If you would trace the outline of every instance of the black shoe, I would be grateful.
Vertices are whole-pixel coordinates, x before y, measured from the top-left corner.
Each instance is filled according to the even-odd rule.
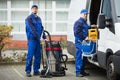
[[[84,77],[84,75],[82,74],[76,74],[76,77]]]
[[[28,77],[29,77],[33,76],[29,73],[26,73],[27,78]]]
[[[85,76],[89,76],[90,74],[86,72],[81,73]]]
[[[34,72],[33,75],[35,76],[39,76],[40,74],[40,72]]]

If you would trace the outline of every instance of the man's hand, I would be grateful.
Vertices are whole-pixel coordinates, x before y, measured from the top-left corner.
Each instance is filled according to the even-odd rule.
[[[44,39],[46,41],[50,41],[48,39]]]
[[[90,41],[88,37],[87,38],[86,36],[85,41]]]
[[[47,39],[41,39],[41,41],[50,41]]]
[[[88,40],[88,37],[86,37],[85,40]]]
[[[94,24],[90,26],[93,28],[97,28],[97,25]]]

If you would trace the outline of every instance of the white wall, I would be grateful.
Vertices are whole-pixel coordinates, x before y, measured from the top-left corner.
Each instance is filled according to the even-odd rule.
[[[25,22],[24,22],[26,17],[31,13],[31,7],[33,4],[37,4],[39,8],[39,10],[38,14],[41,18],[43,23],[43,25],[47,31],[48,30],[52,35],[67,35],[67,31],[68,17],[69,8],[70,2],[72,0],[0,0],[0,25],[4,24],[7,25],[13,25],[14,29],[13,28],[12,34],[15,40],[26,40],[25,29]]]
[[[71,0],[69,13],[68,22],[68,26],[67,31],[68,29],[67,36],[67,40],[70,41],[74,42],[74,38],[73,31],[74,22],[80,18],[80,12],[81,10],[86,8],[86,0]]]

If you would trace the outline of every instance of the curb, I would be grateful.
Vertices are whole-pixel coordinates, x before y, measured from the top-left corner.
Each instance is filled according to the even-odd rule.
[[[0,62],[0,65],[25,65],[26,62],[24,61],[22,62]],[[67,64],[75,63],[75,59],[73,58],[69,58],[67,62]]]

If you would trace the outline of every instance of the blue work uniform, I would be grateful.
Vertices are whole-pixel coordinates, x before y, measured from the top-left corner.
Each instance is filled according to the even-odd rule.
[[[26,28],[26,32],[28,43],[28,52],[26,62],[26,70],[25,68],[26,73],[27,73],[31,72],[32,60],[34,55],[34,66],[33,64],[34,73],[35,73],[39,72],[41,59],[41,53],[40,40],[43,30],[42,22],[41,21],[40,17],[39,17],[36,15],[32,13],[32,14],[29,15],[25,20]],[[43,37],[45,40],[46,37],[44,33]]]
[[[76,63],[75,61],[76,69],[76,74],[80,74],[84,73],[84,69],[85,61],[86,58],[83,58],[82,60],[82,50],[81,52],[82,44],[81,43],[84,39],[85,41],[85,39],[88,35],[88,29],[91,27],[87,25],[89,24],[86,23],[86,20],[81,17],[81,18],[76,21],[74,25],[74,35],[75,39],[76,53]]]

